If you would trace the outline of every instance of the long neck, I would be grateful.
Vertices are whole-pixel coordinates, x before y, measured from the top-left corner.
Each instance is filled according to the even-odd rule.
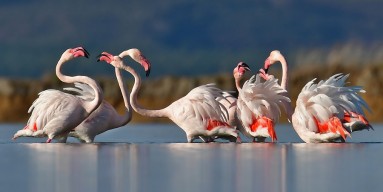
[[[288,66],[286,61],[285,58],[282,57],[280,60],[280,62],[282,66],[282,74],[281,87],[287,91],[285,95],[285,96],[289,97],[288,94]],[[290,104],[286,110],[287,116],[287,117],[291,123],[291,119],[293,112],[293,108],[292,110],[291,102]]]
[[[282,57],[280,60],[282,67],[282,74],[281,87],[288,91],[288,66],[286,61],[285,58]]]
[[[62,74],[61,72],[61,68],[64,63],[68,61],[69,60],[63,59],[61,58],[58,62],[56,66],[56,74],[59,79],[63,82],[68,83],[80,82],[89,85],[94,91],[94,96],[93,100],[86,102],[84,102],[84,107],[86,111],[90,114],[92,112],[101,104],[102,100],[103,97],[101,88],[98,85],[94,80],[86,76],[67,76]]]
[[[115,72],[118,83],[121,91],[125,107],[126,107],[126,110],[124,114],[117,117],[116,117],[117,119],[113,122],[116,122],[116,127],[119,127],[127,124],[127,123],[131,121],[132,117],[132,108],[129,102],[128,93],[128,91],[125,85],[120,69],[116,68],[115,67]]]
[[[142,108],[138,103],[137,98],[138,92],[141,86],[141,79],[139,75],[135,72],[135,70],[128,66],[123,66],[123,69],[127,71],[133,75],[135,81],[133,86],[132,91],[130,95],[130,102],[132,107],[135,111],[141,115],[149,117],[168,117],[168,114],[167,114],[165,109],[157,110],[151,110]]]
[[[235,81],[235,85],[237,89],[238,93],[239,92],[241,91],[240,80],[241,82],[240,78],[236,78],[234,75]]]

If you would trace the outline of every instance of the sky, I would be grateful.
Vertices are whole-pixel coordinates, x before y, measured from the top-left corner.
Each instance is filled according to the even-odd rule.
[[[80,74],[104,76],[113,76],[113,71],[109,66],[97,63],[95,58],[102,50],[116,54],[133,47],[139,48],[152,63],[152,76],[176,75],[181,76],[210,74],[231,72],[239,61],[245,61],[255,68],[260,67],[271,50],[278,49],[285,55],[292,66],[296,63],[313,62],[305,57],[314,50],[321,53],[320,58],[312,57],[319,62],[326,62],[331,50],[342,48],[343,44],[361,49],[359,58],[372,57],[365,52],[375,51],[374,58],[380,59],[383,34],[382,23],[383,14],[380,10],[383,6],[383,2],[378,0],[368,0],[364,1],[348,0],[337,1],[323,0],[302,1],[304,0],[240,1],[224,0],[215,2],[199,0],[127,1],[120,0],[102,1],[80,1],[70,0],[55,2],[44,0],[28,1],[20,0],[1,1],[0,12],[0,37],[1,65],[0,76],[16,78],[36,78],[53,73],[55,65],[64,49],[81,45],[87,48],[92,56],[89,60],[79,60],[74,64],[65,66],[64,71],[71,74]],[[349,52],[354,53],[353,48]]]

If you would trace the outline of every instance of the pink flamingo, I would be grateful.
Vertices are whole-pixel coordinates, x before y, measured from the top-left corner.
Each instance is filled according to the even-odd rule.
[[[362,93],[366,92],[361,87],[355,86],[344,86],[348,75],[337,74],[324,81],[314,84],[315,79],[307,83],[303,88],[297,99],[294,114],[290,105],[287,114],[292,121],[292,125],[302,140],[307,143],[330,142],[340,141],[345,142],[346,137],[352,132],[372,128],[364,116],[363,107],[369,109],[368,105],[358,94],[358,92]],[[271,52],[269,57],[265,61],[264,69],[260,69],[261,76],[266,79],[271,77],[266,73],[270,66],[278,61],[282,64],[282,70],[283,70],[281,86],[287,90],[287,86],[288,76],[287,72],[288,68],[286,60],[280,52],[276,50]]]
[[[203,85],[193,89],[185,96],[174,102],[165,108],[157,110],[150,110],[143,108],[138,104],[137,99],[138,91],[141,85],[141,78],[132,68],[124,63],[122,59],[123,58],[128,55],[134,60],[140,62],[146,69],[150,69],[150,63],[141,53],[138,49],[130,49],[123,52],[118,56],[114,56],[106,52],[102,53],[99,59],[113,65],[114,67],[125,70],[134,76],[135,82],[130,97],[130,102],[133,109],[138,113],[144,116],[153,117],[167,117],[185,131],[187,137],[187,141],[191,142],[199,136],[206,137],[220,136],[225,137],[232,137],[231,141],[237,140],[238,135],[237,131],[226,123],[227,119],[227,110],[216,100],[222,98],[222,91],[211,84]]]
[[[252,138],[253,142],[257,141],[264,142],[266,138],[271,138],[272,142],[278,139],[274,129],[275,122],[277,122],[281,114],[280,107],[281,105],[285,110],[289,105],[290,99],[284,95],[286,91],[278,85],[277,80],[273,78],[269,78],[265,82],[261,82],[260,75],[254,75],[248,80],[244,84],[241,89],[240,82],[244,73],[249,70],[249,66],[241,61],[233,71],[237,90],[238,90],[239,94],[237,102],[237,117],[240,123],[241,124],[236,127],[245,135]]]
[[[80,141],[89,143],[93,141],[96,135],[100,134],[111,129],[117,128],[125,125],[131,121],[132,117],[132,108],[129,102],[128,97],[128,92],[123,79],[120,69],[115,68],[115,72],[116,76],[123,98],[126,109],[125,113],[123,115],[119,115],[112,105],[105,100],[101,104],[87,119],[74,129],[74,131],[70,132],[70,136],[74,137],[80,140]],[[88,86],[80,86],[85,84],[76,85],[79,89],[69,88],[65,88],[68,90],[80,93],[82,95],[88,95],[89,99],[93,97],[92,93]],[[144,58],[143,56],[136,61],[141,64],[146,62],[141,60],[146,58]],[[150,67],[145,67],[148,76],[150,73]]]
[[[27,124],[24,129],[17,131],[13,138],[15,139],[21,136],[44,137],[48,137],[46,142],[49,143],[53,139],[63,139],[65,140],[69,132],[77,126],[91,114],[102,102],[102,92],[98,84],[92,79],[86,76],[66,76],[61,73],[61,66],[68,61],[78,57],[88,57],[88,53],[83,47],[76,47],[78,48],[67,49],[62,55],[56,66],[56,75],[62,82],[69,83],[73,83],[77,82],[86,84],[92,89],[94,97],[89,100],[84,100],[81,96],[77,96],[60,91],[51,89],[40,92],[38,98],[33,103],[28,112],[31,114]]]
[[[129,102],[127,94],[129,94],[126,88],[119,69],[116,68],[115,71],[117,79],[120,89],[122,92],[123,99],[126,109],[125,113],[121,115],[114,109],[114,107],[105,100],[103,100],[100,106],[84,121],[73,130],[69,134],[69,136],[74,137],[83,142],[89,143],[93,142],[95,137],[100,134],[106,131],[123,126],[130,122],[132,118],[132,109]],[[76,88],[64,88],[65,90],[72,91],[77,93],[85,99],[92,99],[94,96],[92,91],[90,87],[84,84],[75,83]]]

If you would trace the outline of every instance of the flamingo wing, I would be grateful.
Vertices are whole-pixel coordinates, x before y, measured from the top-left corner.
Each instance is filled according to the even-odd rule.
[[[83,100],[79,97],[56,90],[49,89],[51,90],[46,90],[39,93],[39,97],[35,100],[30,108],[29,107],[28,113],[32,113],[28,121],[26,128],[35,131],[39,130],[43,130],[47,124],[53,121],[57,121],[57,120],[69,123],[69,121],[73,121],[70,117],[74,117],[77,115],[82,115],[78,117],[84,116],[84,109],[77,106],[82,106]]]
[[[191,107],[193,108],[194,114],[199,120],[205,121],[208,119],[213,119],[218,120],[223,122],[227,122],[228,118],[228,114],[227,110],[225,106],[218,101],[224,99],[225,99],[222,93],[222,91],[213,84],[207,84],[195,88],[188,93],[183,99],[190,101]]]
[[[77,97],[81,98],[81,99],[89,101],[94,99],[95,96],[94,93],[93,89],[88,85],[83,83],[77,82],[74,83],[75,87],[71,87],[63,88],[63,90],[73,92],[75,93]]]
[[[237,102],[237,115],[243,126],[248,132],[254,132],[257,126],[263,124],[267,127],[279,120],[281,113],[280,106],[286,110],[290,104],[290,99],[286,95],[287,91],[282,88],[278,83],[276,79],[272,77],[262,83],[259,75],[254,75],[247,81],[244,84],[241,91],[239,92],[239,96]],[[268,132],[270,136],[275,134],[272,129]],[[274,140],[277,137],[272,136]]]
[[[229,125],[233,126],[237,126],[235,118],[235,116],[237,105],[237,98],[232,95],[231,93],[225,91],[222,93],[222,97],[217,98],[217,102],[218,100],[225,108],[228,112],[228,121],[227,121]]]
[[[332,132],[341,134],[344,139],[346,134],[349,134],[344,129],[342,123],[346,115],[351,113],[364,114],[363,108],[369,109],[367,103],[357,94],[365,92],[360,86],[345,86],[348,75],[336,74],[325,81],[321,81],[315,84],[315,79],[307,83],[303,88],[297,99],[296,116],[297,120],[309,130],[316,133],[321,133]]]

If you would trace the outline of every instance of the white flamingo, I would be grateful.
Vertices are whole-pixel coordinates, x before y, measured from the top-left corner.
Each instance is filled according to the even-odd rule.
[[[25,128],[19,131],[14,135],[13,140],[21,136],[44,137],[48,137],[46,142],[49,143],[53,139],[63,139],[65,140],[69,132],[77,126],[85,119],[101,104],[102,98],[102,92],[98,84],[92,79],[86,76],[66,76],[61,73],[61,68],[63,64],[72,59],[83,56],[88,57],[88,53],[83,47],[76,47],[78,48],[67,49],[62,55],[56,66],[56,75],[62,82],[69,83],[73,83],[77,82],[87,84],[93,91],[94,97],[90,100],[84,100],[81,96],[77,96],[60,91],[51,89],[40,92],[38,98],[33,103],[28,112],[32,114],[31,115]]]
[[[287,114],[292,121],[292,125],[302,140],[308,143],[329,142],[341,141],[344,142],[346,138],[352,132],[372,128],[364,116],[363,108],[369,109],[368,104],[357,94],[365,92],[360,86],[344,86],[348,75],[337,74],[324,81],[314,84],[315,79],[307,83],[303,88],[297,99],[294,114],[291,107]],[[267,71],[270,66],[278,61],[282,64],[282,68],[283,72],[281,86],[287,90],[287,86],[288,76],[287,72],[288,68],[286,60],[280,52],[276,50],[271,52],[269,57],[265,61],[264,69],[260,70],[263,78],[269,78]]]
[[[129,94],[125,86],[120,70],[116,68],[115,72],[120,89],[122,91],[122,95],[124,103],[126,110],[124,114],[120,115],[114,108],[114,107],[105,100],[103,100],[101,104],[95,111],[91,113],[88,118],[79,125],[72,131],[69,134],[69,136],[74,137],[83,142],[89,143],[93,142],[95,137],[100,134],[106,131],[123,126],[130,122],[132,118],[132,109],[129,102],[128,94]],[[63,88],[66,90],[75,92],[86,100],[90,100],[94,98],[93,92],[91,88],[85,84],[75,83],[76,88]]]
[[[129,66],[124,64],[122,57],[129,56],[134,60],[140,63],[147,68],[150,69],[150,64],[141,53],[138,49],[130,49],[123,52],[118,56],[114,56],[106,52],[102,53],[99,59],[111,64],[117,68],[126,70],[134,76],[135,82],[130,97],[130,102],[133,109],[138,113],[144,116],[153,117],[167,117],[185,131],[187,137],[187,141],[191,142],[199,136],[208,137],[220,136],[225,137],[231,137],[233,142],[238,136],[238,134],[234,127],[229,126],[226,122],[227,120],[227,110],[216,100],[222,98],[222,91],[211,84],[203,85],[193,89],[185,96],[174,102],[164,109],[156,110],[150,110],[142,108],[137,101],[137,97],[138,91],[141,85],[141,77]]]
[[[245,135],[252,138],[253,142],[257,141],[264,142],[266,138],[271,138],[272,142],[278,139],[274,129],[274,125],[278,120],[281,114],[280,107],[282,107],[286,110],[291,102],[289,98],[284,95],[286,91],[278,85],[277,80],[273,78],[267,78],[269,79],[261,83],[261,79],[259,75],[254,75],[248,80],[244,84],[241,89],[240,81],[244,73],[249,70],[249,66],[241,61],[233,71],[237,89],[239,93],[237,104],[237,117],[241,125],[236,126]]]

